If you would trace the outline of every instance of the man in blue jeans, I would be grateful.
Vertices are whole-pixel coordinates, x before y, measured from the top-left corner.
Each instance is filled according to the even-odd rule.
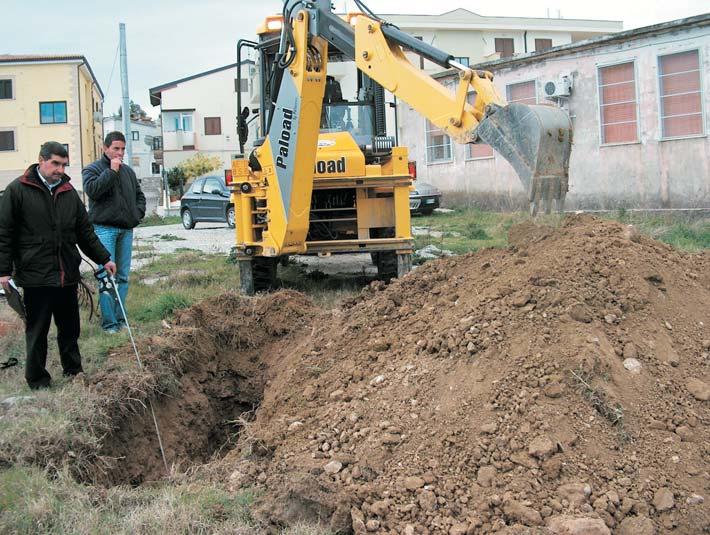
[[[116,131],[108,133],[104,141],[103,156],[83,169],[82,174],[84,190],[89,199],[89,219],[94,226],[95,233],[111,255],[111,259],[116,265],[116,281],[121,301],[125,304],[128,291],[132,249],[133,228],[137,226],[145,214],[146,205],[145,198],[134,172],[128,165],[122,164],[126,146],[124,134]],[[102,327],[106,332],[115,333],[125,326],[126,322],[118,302],[110,293],[103,292],[98,295],[102,318]]]

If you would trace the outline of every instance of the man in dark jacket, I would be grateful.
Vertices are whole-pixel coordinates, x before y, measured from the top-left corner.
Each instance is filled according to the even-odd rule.
[[[110,254],[117,267],[116,283],[121,300],[125,307],[131,261],[133,231],[145,214],[146,204],[144,195],[133,170],[122,162],[125,152],[125,138],[121,132],[110,132],[104,140],[103,157],[84,168],[82,172],[84,190],[89,198],[89,218],[97,235]],[[102,328],[107,332],[115,333],[127,325],[120,304],[113,296],[102,291],[99,295],[99,301],[102,317]]]
[[[25,376],[30,388],[50,387],[51,375],[46,371],[47,337],[52,317],[57,328],[57,339],[64,376],[71,376],[82,372],[81,357],[78,345],[80,322],[77,294],[81,258],[76,245],[93,261],[104,265],[109,273],[115,273],[115,264],[111,263],[109,253],[101,244],[94,232],[83,204],[64,171],[68,161],[68,153],[62,144],[47,141],[41,148],[37,164],[30,166],[25,173],[10,184],[0,200],[0,283],[6,291],[10,291],[10,280],[13,275],[15,284],[24,288],[24,303],[26,310],[26,338],[27,356]]]

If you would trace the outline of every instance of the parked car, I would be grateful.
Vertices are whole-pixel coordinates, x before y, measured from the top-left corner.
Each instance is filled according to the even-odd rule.
[[[235,224],[235,211],[230,199],[230,192],[222,178],[215,176],[209,176],[196,179],[181,199],[180,213],[183,225],[187,229],[193,229],[197,222],[226,222],[229,227],[233,228]]]
[[[415,214],[429,215],[433,213],[434,209],[439,207],[442,192],[432,185],[424,182],[415,182],[415,190],[410,192],[409,200],[410,204],[410,213]]]

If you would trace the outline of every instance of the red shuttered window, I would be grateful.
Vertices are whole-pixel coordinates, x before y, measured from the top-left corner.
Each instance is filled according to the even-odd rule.
[[[661,107],[661,123],[662,137],[666,138],[699,135],[704,133],[702,106],[702,97],[700,80],[699,55],[697,50],[658,57]]]
[[[506,86],[507,98],[508,103],[512,103],[515,102],[525,104],[537,104],[536,89],[536,82],[532,80],[530,81],[508,85]]]
[[[492,147],[486,144],[468,144],[466,150],[466,159],[484,159],[493,158],[494,154]],[[475,104],[476,92],[470,92],[467,96],[468,103],[473,106]]]
[[[634,142],[638,141],[636,89],[634,63],[630,62],[621,64],[600,68],[598,77],[599,83],[601,130],[601,144],[607,144]]]

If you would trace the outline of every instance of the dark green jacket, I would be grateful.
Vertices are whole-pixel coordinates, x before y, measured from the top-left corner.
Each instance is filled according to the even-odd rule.
[[[121,165],[118,173],[110,169],[110,160],[105,156],[90,164],[82,170],[83,189],[89,198],[89,219],[94,224],[130,229],[136,227],[144,216],[146,209],[146,200],[133,170],[127,165]]]
[[[0,200],[0,276],[12,275],[19,287],[56,287],[77,284],[80,279],[79,269],[81,258],[77,246],[95,263],[103,264],[109,261],[110,255],[96,236],[88,218],[85,207],[66,174],[51,194],[38,176],[36,164],[29,167],[24,175],[14,180],[6,189]]]

